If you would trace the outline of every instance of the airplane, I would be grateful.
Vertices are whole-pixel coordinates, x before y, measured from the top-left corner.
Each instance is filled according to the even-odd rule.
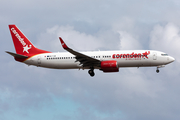
[[[9,28],[12,38],[16,52],[16,53],[5,51],[9,54],[13,56],[16,61],[24,63],[28,65],[32,65],[40,67],[56,69],[89,69],[88,73],[89,73],[92,78],[95,74],[93,69],[98,69],[104,72],[104,73],[115,72],[119,72],[119,68],[124,67],[157,67],[156,72],[159,73],[159,68],[163,67],[168,64],[173,62],[175,59],[167,54],[166,53],[154,50],[125,50],[109,51],[105,51],[83,52],[78,52],[68,47],[61,37],[59,37],[61,45],[67,52],[60,52],[52,53],[52,52],[36,48],[28,39],[18,28],[16,25],[9,25]]]

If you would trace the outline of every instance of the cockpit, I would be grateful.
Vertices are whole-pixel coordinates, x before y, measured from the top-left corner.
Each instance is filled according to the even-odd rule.
[[[161,56],[168,56],[168,54],[161,54]]]

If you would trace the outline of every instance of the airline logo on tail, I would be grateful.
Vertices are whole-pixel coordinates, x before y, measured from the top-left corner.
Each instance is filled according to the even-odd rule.
[[[28,50],[31,49],[31,45],[30,44],[28,48],[28,46],[25,42],[23,37],[22,39],[21,37],[15,29],[16,28],[11,28],[11,30],[17,38],[19,41],[23,46],[23,53],[24,51],[27,52],[29,54]]]
[[[23,46],[23,53],[25,51],[29,54],[28,50],[31,49],[31,45],[29,45],[29,48],[27,44],[24,48]]]

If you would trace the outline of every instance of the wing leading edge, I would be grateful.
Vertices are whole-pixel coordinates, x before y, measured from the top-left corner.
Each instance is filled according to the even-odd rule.
[[[76,58],[76,62],[78,62],[79,60],[81,66],[82,65],[84,67],[94,68],[95,67],[100,67],[101,63],[101,61],[97,59],[91,57],[81,53],[73,50],[74,49],[69,48],[62,39],[63,38],[59,37],[62,47],[66,50],[77,57],[74,58]]]

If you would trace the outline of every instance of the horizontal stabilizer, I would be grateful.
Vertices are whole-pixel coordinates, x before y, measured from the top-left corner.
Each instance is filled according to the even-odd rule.
[[[7,53],[15,57],[16,58],[24,59],[29,57],[27,56],[26,56],[14,53],[8,51],[4,51]]]

